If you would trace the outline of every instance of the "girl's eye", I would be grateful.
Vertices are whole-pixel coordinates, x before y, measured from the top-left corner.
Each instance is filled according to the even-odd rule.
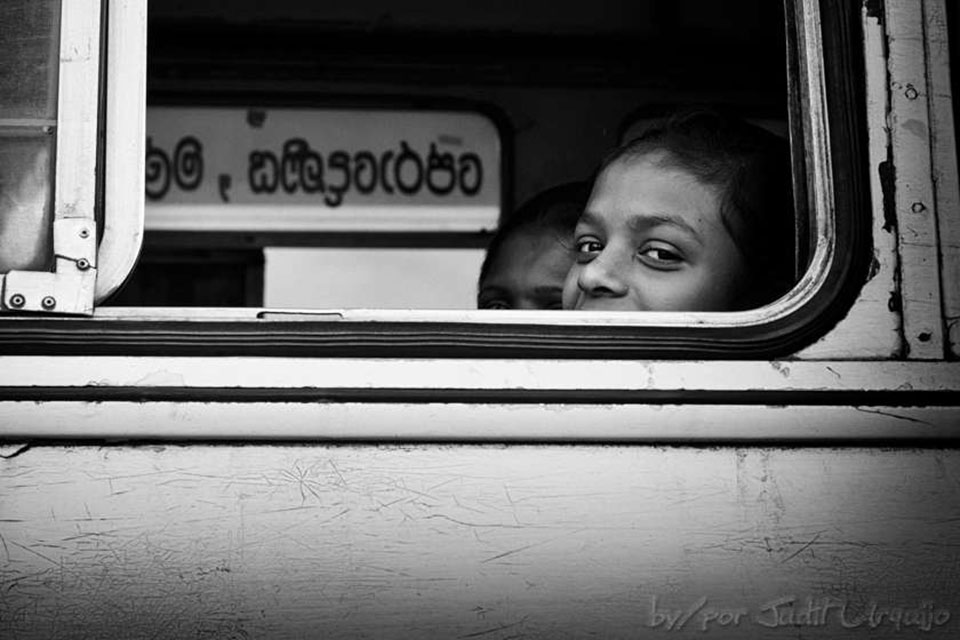
[[[576,240],[575,249],[575,260],[577,264],[585,264],[589,263],[603,251],[603,244],[595,238],[589,237],[581,237]]]
[[[640,253],[641,259],[651,266],[658,268],[666,268],[678,266],[683,262],[683,257],[677,251],[670,247],[659,245],[654,245],[641,248]]]
[[[587,254],[598,253],[603,250],[603,245],[596,238],[584,238],[578,239],[576,243],[576,252],[579,254]]]

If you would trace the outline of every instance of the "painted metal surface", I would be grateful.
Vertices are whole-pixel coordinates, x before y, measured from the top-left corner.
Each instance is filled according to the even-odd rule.
[[[96,187],[100,48],[100,0],[83,0],[78,2],[62,1],[61,34],[57,123],[57,155],[55,199],[55,218],[93,218]]]
[[[106,130],[104,204],[104,228],[98,251],[98,272],[95,294],[98,303],[119,288],[133,269],[138,258],[142,242],[144,217],[143,185],[145,180],[144,153],[146,100],[146,2],[139,0],[110,0],[108,7],[110,18],[107,25],[107,74],[110,79],[106,88],[105,121]]]
[[[0,388],[28,392],[35,387],[67,387],[81,399],[83,393],[112,388],[153,389],[223,390],[226,397],[234,390],[253,389],[297,390],[350,389],[421,389],[483,391],[556,392],[619,390],[626,394],[645,391],[782,392],[894,392],[898,391],[943,392],[960,388],[960,362],[859,361],[660,361],[437,359],[235,357],[52,357],[4,356],[0,370]]]
[[[953,406],[827,405],[821,406],[674,402],[641,404],[554,403],[426,402],[333,402],[327,401],[211,402],[167,401],[0,401],[0,438],[9,443],[59,441],[235,442],[451,442],[674,443],[709,445],[734,445],[742,443],[844,445],[855,443],[887,446],[919,444],[952,446],[960,435],[960,408]]]
[[[571,638],[576,637],[839,638],[958,637],[960,627],[960,456],[956,451],[916,450],[511,446],[195,446],[167,447],[37,447],[0,462],[1,635],[6,638],[361,637],[392,638]]]
[[[934,190],[931,178],[930,139],[930,121],[927,106],[928,94],[924,50],[922,3],[886,3],[886,14],[891,111],[890,126],[892,145],[892,162],[896,176],[895,203],[900,261],[900,276],[904,339],[910,359],[938,359],[944,356],[943,327],[941,317],[940,271]]]
[[[960,285],[960,223],[960,187],[958,173],[955,123],[953,116],[953,92],[951,88],[946,4],[945,0],[923,0],[924,31],[927,44],[925,48],[927,66],[928,104],[931,128],[931,158],[941,256],[941,280],[948,354],[960,357]]]
[[[960,436],[960,410],[957,406],[960,363],[808,361],[679,362],[673,361],[416,360],[275,358],[4,357],[0,369],[0,436],[9,440],[129,438],[137,439],[364,440],[723,442],[754,440],[801,442],[867,439],[954,441]]]

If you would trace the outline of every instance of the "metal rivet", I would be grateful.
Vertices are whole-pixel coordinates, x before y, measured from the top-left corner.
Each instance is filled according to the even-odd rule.
[[[90,264],[88,260],[84,258],[81,258],[76,261],[76,266],[79,270],[84,271],[90,268]]]
[[[923,213],[926,209],[925,205],[921,202],[916,202],[911,205],[911,211],[918,214]]]
[[[919,94],[918,90],[912,85],[908,83],[905,93],[905,97],[910,100],[914,100],[918,98]]]
[[[18,293],[10,296],[9,301],[10,306],[17,308],[23,307],[26,301],[24,296]]]
[[[44,309],[49,310],[55,308],[56,304],[55,298],[51,296],[46,296],[41,300],[41,305]]]
[[[82,238],[86,238],[89,237],[89,230],[86,228],[81,228],[79,232],[79,236]]]

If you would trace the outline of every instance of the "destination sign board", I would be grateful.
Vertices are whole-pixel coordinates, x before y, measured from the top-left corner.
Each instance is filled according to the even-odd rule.
[[[147,112],[146,168],[146,228],[169,230],[281,231],[477,231],[496,227],[501,203],[501,145],[497,128],[487,117],[473,112],[439,111],[152,107]]]

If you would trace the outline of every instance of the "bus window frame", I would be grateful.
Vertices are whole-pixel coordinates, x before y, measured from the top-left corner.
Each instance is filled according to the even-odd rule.
[[[762,308],[736,312],[646,312],[642,313],[466,311],[309,310],[130,308],[101,309],[90,322],[58,318],[57,324],[33,317],[6,318],[0,325],[0,343],[13,353],[206,355],[210,354],[446,358],[453,357],[510,358],[631,359],[645,358],[766,359],[793,354],[827,333],[850,308],[863,282],[869,264],[871,214],[867,189],[863,97],[857,67],[863,64],[859,6],[825,0],[787,0],[786,22],[789,70],[791,138],[794,155],[804,157],[803,167],[795,165],[816,237],[808,271],[785,297]],[[98,336],[91,344],[90,331]]]
[[[98,112],[100,101],[101,28],[104,8],[100,0],[77,0],[60,2],[59,53],[55,74],[57,78],[57,108],[55,126],[42,124],[42,134],[54,134],[53,205],[53,271],[28,271],[12,270],[0,276],[0,310],[92,314],[94,306],[94,290],[97,274],[96,215],[99,121]],[[35,123],[27,123],[21,127],[29,132],[37,127]]]
[[[108,0],[109,4],[106,20],[106,43],[104,95],[101,117],[105,131],[101,163],[103,167],[103,199],[101,205],[103,234],[98,248],[99,270],[95,293],[95,302],[103,301],[120,288],[132,272],[139,256],[143,241],[144,217],[144,145],[146,126],[146,63],[147,3],[139,0]]]

